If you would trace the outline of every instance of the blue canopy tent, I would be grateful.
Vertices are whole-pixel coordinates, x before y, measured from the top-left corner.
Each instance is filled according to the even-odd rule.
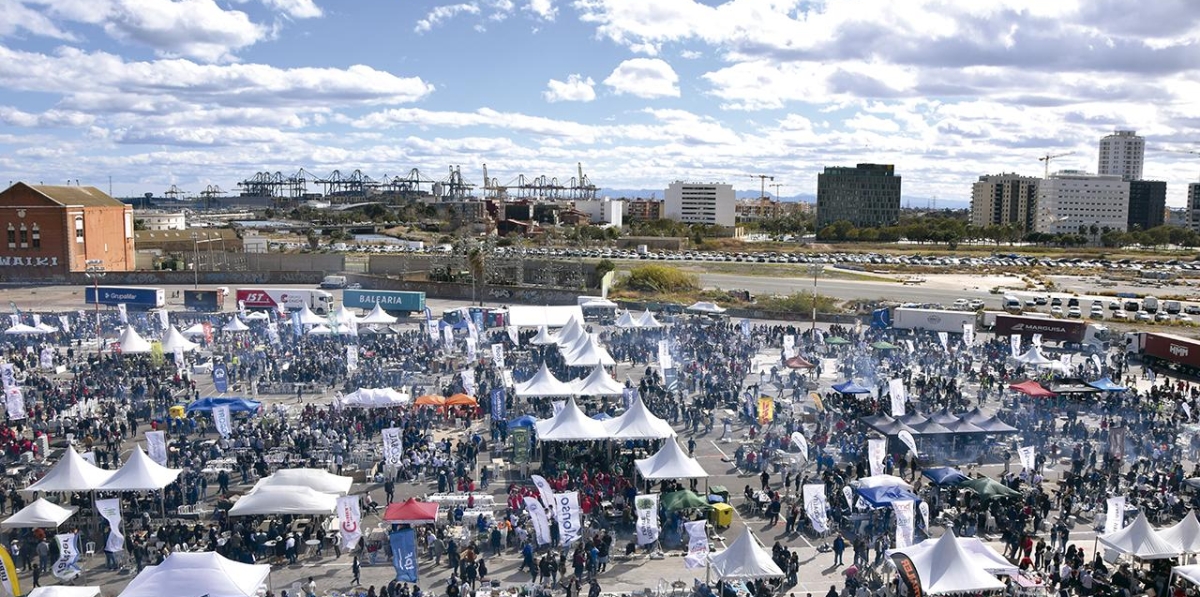
[[[537,420],[536,418],[530,415],[523,415],[508,422],[508,426],[511,428],[516,427],[527,427],[532,428]]]
[[[843,394],[869,394],[873,391],[857,384],[853,380],[833,385],[832,388],[836,391]]]
[[[889,507],[893,502],[910,501],[914,501],[921,502],[920,498],[913,492],[900,486],[882,486],[878,487],[861,487],[857,489],[857,494],[873,508]]]
[[[455,330],[468,330],[469,326],[466,318],[461,318],[452,323],[450,323],[444,320],[439,320],[438,324],[439,330],[443,329],[446,327],[450,327]]]
[[[260,402],[243,398],[229,397],[206,397],[189,404],[186,408],[186,413],[199,412],[211,412],[215,407],[224,406],[229,406],[231,412],[239,412],[254,413],[258,412],[261,405]]]
[[[592,419],[602,421],[609,420],[613,418],[612,416],[607,414],[608,413],[600,412],[591,416]]]
[[[1110,392],[1118,392],[1125,391],[1129,388],[1116,384],[1108,377],[1105,377],[1086,384],[1101,391]]]
[[[922,470],[922,474],[929,479],[936,485],[958,485],[969,478],[956,469],[951,467],[937,467],[935,468]]]

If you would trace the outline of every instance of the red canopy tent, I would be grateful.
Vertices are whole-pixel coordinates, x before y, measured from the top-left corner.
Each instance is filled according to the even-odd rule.
[[[1055,397],[1055,393],[1045,388],[1033,380],[1028,380],[1020,383],[1010,385],[1009,389],[1022,393],[1031,397]]]
[[[806,369],[813,368],[814,364],[799,356],[795,356],[785,361],[785,365],[790,368],[797,369]]]
[[[420,502],[413,497],[404,502],[389,504],[385,510],[382,519],[389,523],[412,524],[430,524],[436,521],[439,508],[438,503]]]

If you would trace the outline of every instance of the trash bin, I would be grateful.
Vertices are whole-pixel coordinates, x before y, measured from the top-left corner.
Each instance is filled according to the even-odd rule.
[[[717,503],[712,506],[712,511],[710,515],[710,521],[716,528],[727,528],[732,524],[733,512],[733,507],[725,503]]]
[[[174,405],[169,408],[169,417],[179,419],[185,418],[185,407],[181,405]]]
[[[725,486],[714,485],[709,487],[708,493],[710,502],[714,502],[719,501],[728,504],[730,501],[730,495],[728,490]],[[715,500],[710,496],[719,496],[721,500]]]

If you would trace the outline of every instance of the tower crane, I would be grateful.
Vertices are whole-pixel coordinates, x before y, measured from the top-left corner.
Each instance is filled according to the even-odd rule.
[[[767,185],[775,189],[776,200],[779,200],[780,198],[781,189],[785,187],[785,185],[781,183],[774,183]]]
[[[774,181],[774,176],[757,174],[749,174],[748,177],[752,178],[756,178],[760,179],[761,186],[760,197],[766,197],[765,193],[766,181],[769,180]]]
[[[1075,153],[1073,152],[1066,152],[1058,154],[1047,154],[1038,158],[1039,161],[1044,162],[1045,166],[1044,178],[1048,178],[1048,173],[1050,162],[1055,159],[1072,155]]]

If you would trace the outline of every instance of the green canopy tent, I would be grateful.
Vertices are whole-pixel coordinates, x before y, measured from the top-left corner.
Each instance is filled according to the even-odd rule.
[[[712,508],[704,498],[689,490],[681,490],[661,494],[660,501],[668,512],[694,508]]]
[[[834,336],[825,339],[823,343],[830,345],[846,345],[851,343],[843,338]]]
[[[900,347],[885,341],[879,341],[872,344],[871,343],[871,347],[878,350],[892,350],[899,349]]]
[[[984,500],[988,501],[999,498],[1020,496],[1020,493],[988,477],[971,478],[961,483],[960,487],[972,490]]]

